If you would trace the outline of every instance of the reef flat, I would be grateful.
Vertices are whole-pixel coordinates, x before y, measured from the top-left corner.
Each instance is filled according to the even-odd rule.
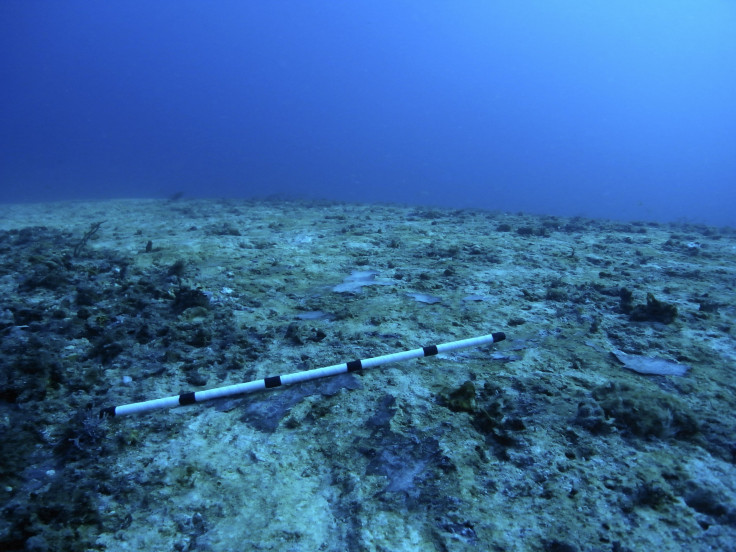
[[[638,223],[419,207],[315,202],[186,200],[182,199],[0,205],[0,424],[0,548],[4,550],[401,551],[547,551],[732,550],[736,539],[736,340],[736,230],[688,224]],[[496,332],[506,332],[507,341],[226,400],[125,417],[100,418],[102,408],[258,379]]]

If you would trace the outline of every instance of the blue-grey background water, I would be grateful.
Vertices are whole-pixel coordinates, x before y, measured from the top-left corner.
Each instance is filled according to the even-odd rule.
[[[4,0],[0,5],[0,202],[129,197],[278,197],[370,202],[395,202],[641,220],[683,220],[720,225],[736,225],[736,4],[724,1],[522,2],[459,1],[283,2],[117,2]]]

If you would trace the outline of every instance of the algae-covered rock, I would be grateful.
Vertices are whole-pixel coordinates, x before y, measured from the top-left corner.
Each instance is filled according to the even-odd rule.
[[[633,301],[633,293],[626,288],[621,288],[619,291],[620,308],[622,312],[626,314],[630,314],[634,308]]]
[[[190,308],[196,307],[209,308],[210,306],[210,301],[208,296],[201,290],[197,289],[183,287],[175,290],[173,308],[176,313],[179,314]]]
[[[678,312],[676,307],[672,304],[657,300],[652,293],[647,293],[646,305],[635,305],[630,312],[630,319],[634,321],[650,321],[659,322],[665,324],[669,324],[673,322],[677,316]]]
[[[586,429],[591,433],[595,435],[606,433],[610,430],[610,425],[606,418],[605,413],[601,407],[595,400],[588,398],[578,403],[577,412],[575,417],[572,422]]]
[[[473,413],[477,410],[476,393],[475,385],[469,380],[463,383],[460,387],[448,393],[442,397],[445,401],[448,408],[455,412],[466,412]]]
[[[648,388],[644,389],[623,384],[610,383],[593,389],[593,396],[615,427],[625,432],[641,437],[671,438],[678,439],[690,437],[699,431],[698,423],[695,415],[685,402],[673,395]]]

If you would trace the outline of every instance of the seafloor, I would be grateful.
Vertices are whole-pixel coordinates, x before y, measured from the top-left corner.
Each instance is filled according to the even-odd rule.
[[[736,351],[735,332],[736,230],[685,224],[632,223],[402,206],[287,202],[148,200],[0,206],[0,333],[1,494],[0,545],[1,550],[264,551],[675,551],[736,550]],[[257,379],[496,332],[505,331],[508,340],[491,346],[394,364],[243,397],[132,416],[99,419],[101,408]]]

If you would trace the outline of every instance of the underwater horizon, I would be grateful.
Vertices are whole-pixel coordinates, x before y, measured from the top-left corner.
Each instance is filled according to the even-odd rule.
[[[582,3],[578,2],[194,2],[35,2],[7,0],[0,4],[1,89],[0,93],[0,203],[123,198],[277,198],[403,204],[623,220],[700,223],[736,227],[736,32],[736,4],[718,1]]]

